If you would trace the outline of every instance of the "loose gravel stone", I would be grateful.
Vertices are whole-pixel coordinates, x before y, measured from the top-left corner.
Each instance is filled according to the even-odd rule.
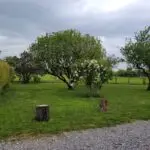
[[[22,140],[18,141],[8,141],[4,142],[4,141],[0,143],[0,150],[150,150],[150,121],[138,121],[129,124],[119,125],[115,127],[114,127],[95,129],[90,129],[83,131],[76,131],[60,134],[62,135],[54,136],[50,136],[27,139]]]

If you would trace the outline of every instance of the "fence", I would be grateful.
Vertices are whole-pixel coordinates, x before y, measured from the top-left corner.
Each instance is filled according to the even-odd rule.
[[[132,84],[135,85],[133,84],[137,85],[136,84],[140,85],[144,85],[148,84],[148,79],[145,77],[113,77],[112,80],[109,80],[108,83],[115,84]]]

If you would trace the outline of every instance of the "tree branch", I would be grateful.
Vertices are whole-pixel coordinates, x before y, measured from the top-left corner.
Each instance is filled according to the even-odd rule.
[[[150,75],[148,72],[147,73],[145,69],[141,67],[137,64],[136,66],[137,68],[142,70],[145,75],[146,75],[149,79]]]

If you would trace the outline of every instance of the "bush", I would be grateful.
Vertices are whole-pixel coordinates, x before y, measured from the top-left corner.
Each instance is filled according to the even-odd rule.
[[[16,74],[13,67],[10,67],[10,81],[13,82],[16,78]]]
[[[38,75],[34,75],[33,78],[33,82],[36,83],[40,83],[41,79]]]
[[[84,76],[85,83],[88,89],[88,96],[91,97],[89,96],[95,97],[99,97],[100,93],[99,94],[101,87],[102,89],[102,85],[108,81],[110,78],[111,80],[112,73],[111,68],[112,67],[108,65],[107,61],[103,61],[99,62],[98,61],[93,59],[94,60],[85,60],[83,64]]]
[[[1,60],[0,61],[0,92],[1,94],[4,93],[7,88],[8,88],[11,81],[11,70],[9,65],[5,62]]]

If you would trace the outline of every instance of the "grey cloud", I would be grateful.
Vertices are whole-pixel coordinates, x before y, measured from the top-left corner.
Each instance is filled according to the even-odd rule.
[[[2,1],[1,3],[0,1],[0,20],[1,24],[0,25],[0,29],[1,33],[5,34],[12,35],[16,34],[17,35],[24,36],[29,35],[27,36],[31,36],[35,33],[36,35],[36,31],[40,30],[40,28],[39,23],[42,22],[42,18],[44,18],[44,12],[41,6],[37,5],[36,3],[30,2],[23,2],[19,1],[19,2],[6,1]]]
[[[80,26],[81,30],[85,30],[85,31],[96,35],[100,35],[108,37],[109,36],[113,37],[115,36],[119,37],[118,36],[122,37],[129,36],[133,35],[134,31],[136,31],[141,29],[145,26],[150,24],[150,1],[148,0],[142,1],[142,0],[137,4],[130,5],[119,11],[106,14],[98,14],[94,16],[93,16],[89,14],[87,18],[85,18],[85,22],[87,22],[82,26]]]
[[[114,36],[131,35],[134,31],[139,29],[146,25],[150,24],[150,18],[149,13],[150,4],[149,0],[142,0],[137,3],[130,5],[119,11],[111,13],[103,13],[101,12],[97,14],[93,14],[92,12],[88,12],[84,14],[82,14],[81,6],[85,4],[83,0],[73,1],[75,0],[49,0],[51,1],[46,0],[41,2],[32,0],[30,1],[13,1],[9,2],[9,0],[0,2],[0,19],[1,23],[0,28],[4,30],[10,30],[15,31],[18,33],[23,34],[28,36],[33,34],[32,31],[38,34],[39,32],[50,31],[48,32],[69,28],[76,28],[84,32],[89,32],[90,34],[108,36]],[[79,11],[76,15],[75,9]]]
[[[117,11],[109,13],[105,13],[101,11],[96,13],[91,10],[83,12],[83,8],[86,4],[86,0],[32,0],[0,0],[0,36],[6,36],[9,40],[9,42],[0,39],[0,49],[9,49],[8,54],[15,54],[20,52],[28,47],[28,43],[32,42],[39,34],[46,32],[51,32],[70,28],[74,28],[79,30],[82,32],[91,34],[97,36],[104,36],[105,38],[104,46],[106,47],[109,53],[114,53],[120,55],[118,46],[122,45],[124,41],[125,37],[132,36],[134,32],[141,29],[145,26],[150,24],[150,0],[140,0]],[[100,5],[104,2],[101,0]]]

